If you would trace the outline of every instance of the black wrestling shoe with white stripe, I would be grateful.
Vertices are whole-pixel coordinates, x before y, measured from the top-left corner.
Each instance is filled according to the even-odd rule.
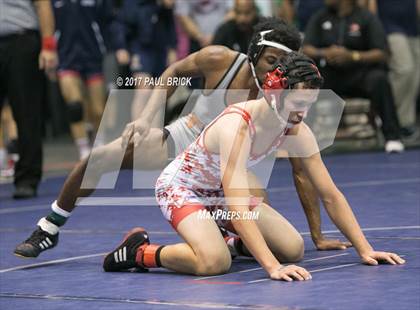
[[[129,269],[134,268],[144,269],[136,263],[136,258],[137,250],[140,246],[150,244],[147,232],[142,228],[138,227],[133,229],[127,233],[122,242],[117,248],[106,256],[103,263],[103,267],[106,272],[120,271]]]
[[[37,257],[40,253],[44,251],[52,248],[56,246],[58,242],[59,237],[59,233],[52,235],[38,227],[32,234],[29,238],[15,248],[14,253],[17,256],[27,258],[33,258]]]

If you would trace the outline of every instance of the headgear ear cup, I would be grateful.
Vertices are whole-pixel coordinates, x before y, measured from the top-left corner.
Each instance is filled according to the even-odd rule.
[[[265,81],[263,85],[263,89],[267,90],[272,89],[276,89],[276,90],[280,89],[284,89],[288,87],[288,81],[287,77],[284,77],[284,72],[279,68],[274,69],[276,70],[267,73],[266,76]]]
[[[305,55],[295,52],[291,52],[285,57],[278,59],[274,65],[272,71],[268,72],[262,87],[264,94],[278,118],[283,120],[278,112],[282,110],[282,108],[286,94],[283,90],[293,88],[294,85],[302,82],[311,83],[309,87],[321,87],[323,79],[318,69],[312,60]]]

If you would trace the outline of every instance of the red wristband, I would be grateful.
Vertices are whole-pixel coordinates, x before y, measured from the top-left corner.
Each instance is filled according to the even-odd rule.
[[[54,36],[47,36],[49,37],[44,37],[42,40],[42,49],[44,50],[55,51],[57,48],[57,44]]]

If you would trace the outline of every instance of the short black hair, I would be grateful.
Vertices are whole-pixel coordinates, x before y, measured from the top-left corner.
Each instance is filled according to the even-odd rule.
[[[324,80],[320,73],[318,68],[315,63],[311,58],[304,54],[299,52],[290,52],[286,57],[277,60],[273,66],[272,70],[274,71],[276,68],[280,68],[288,79],[291,84],[291,89],[296,88],[298,83],[304,83],[304,88],[321,88]]]
[[[259,22],[254,26],[254,31],[252,41],[257,39],[258,35],[261,31],[272,30],[273,31],[265,35],[265,39],[282,44],[286,46],[295,51],[297,51],[300,49],[302,42],[300,34],[298,30],[292,25],[279,18],[273,17],[261,17]]]

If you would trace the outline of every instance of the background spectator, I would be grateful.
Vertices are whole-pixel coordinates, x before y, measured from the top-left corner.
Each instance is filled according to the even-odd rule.
[[[156,77],[162,73],[168,64],[168,56],[171,58],[170,63],[176,59],[176,32],[173,14],[174,0],[165,0],[161,1],[153,0],[143,0],[141,1],[124,1],[122,6],[119,11],[112,27],[113,40],[117,59],[120,64],[130,63],[130,69],[134,75],[144,75]]]
[[[213,40],[214,34],[217,28],[227,17],[230,10],[229,1],[223,0],[198,0],[194,1],[178,0],[176,2],[176,13],[179,18],[181,25],[189,36],[191,41],[191,45],[190,52],[194,52],[203,47],[210,45]]]
[[[369,0],[369,7],[373,13],[377,14],[384,26],[386,32],[391,55],[389,64],[391,70],[389,76],[395,99],[398,114],[402,129],[402,133],[403,137],[415,137],[416,133],[416,100],[419,93],[420,77],[420,41],[418,25],[419,13],[420,8],[416,5],[420,5],[420,1],[413,0],[397,1],[385,1]]]
[[[42,107],[44,83],[44,79],[40,69],[44,69],[49,74],[55,69],[57,61],[56,46],[54,36],[54,18],[50,1],[27,1],[1,0],[0,8],[0,98],[7,98],[11,106],[18,130],[18,149],[20,157],[16,165],[14,182],[16,190],[13,195],[15,199],[32,197],[36,195],[37,189],[42,173],[42,141],[41,137],[42,117]],[[0,111],[4,101],[3,99],[0,103]]]
[[[159,77],[168,65],[176,61],[176,49],[177,45],[176,32],[173,13],[174,4],[174,0],[144,0],[140,1],[124,1],[116,19],[113,24],[112,30],[115,47],[117,61],[122,65],[129,64],[130,70],[136,80],[135,86],[139,89],[148,89],[152,88],[152,84],[145,84],[146,78],[153,77]],[[143,93],[137,95],[133,102],[132,115],[133,119],[138,118],[148,100]]]
[[[256,5],[254,0],[235,0],[233,9],[234,13],[234,18],[220,25],[214,36],[213,44],[226,46],[232,49],[243,53],[247,53],[249,44],[253,33],[253,26],[258,23],[259,19]]]
[[[307,24],[314,13],[325,7],[324,0],[274,0],[275,7],[276,7],[275,11],[278,17],[282,18],[290,23],[296,23],[299,31],[304,32],[306,28]],[[365,6],[367,0],[357,0],[358,5]]]
[[[326,8],[319,11],[310,19],[305,31],[304,52],[311,57],[318,60],[322,74],[325,80],[324,88],[331,89],[341,96],[360,97],[366,97],[371,100],[372,105],[382,119],[382,131],[386,141],[385,148],[387,152],[401,152],[405,148],[400,141],[400,130],[391,89],[384,66],[386,59],[386,38],[380,21],[367,10],[357,7],[356,0],[325,0]]]
[[[324,0],[312,0],[308,1],[296,0],[276,0],[278,6],[277,13],[278,16],[284,19],[288,22],[291,23],[295,22],[301,32],[304,32],[307,24],[312,15],[319,10],[324,7]]]
[[[73,138],[78,148],[80,160],[89,155],[91,147],[85,122],[86,118],[96,131],[100,124],[105,102],[105,89],[103,76],[102,63],[106,50],[104,34],[111,15],[110,1],[93,0],[88,2],[65,0],[52,0],[57,23],[59,63],[58,75],[61,92],[67,105],[67,113]],[[85,96],[84,88],[87,89],[88,96]],[[78,23],[73,22],[78,19]]]

